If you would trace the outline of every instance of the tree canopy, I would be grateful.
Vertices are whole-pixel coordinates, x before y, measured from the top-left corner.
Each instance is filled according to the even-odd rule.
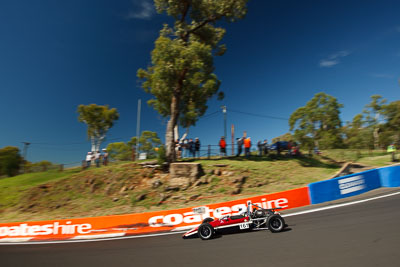
[[[117,142],[108,144],[107,149],[111,158],[118,160],[128,160],[132,159],[132,148],[136,146],[137,141],[137,137],[132,137],[130,141],[126,142]],[[146,153],[148,158],[155,158],[158,154],[155,149],[161,146],[161,141],[156,132],[148,131],[143,131],[139,139],[139,151]]]
[[[108,105],[103,106],[94,104],[88,105],[79,105],[77,111],[79,114],[78,121],[85,123],[88,127],[87,132],[88,137],[91,141],[92,146],[91,151],[99,151],[101,143],[103,142],[109,129],[114,125],[114,121],[119,119],[119,114],[115,108],[109,109]]]
[[[0,150],[0,176],[5,175],[9,176],[9,177],[17,175],[19,171],[20,167],[23,162],[23,158],[21,157],[19,149],[17,147],[9,146],[8,146],[1,149]]]
[[[297,109],[290,117],[289,122],[290,130],[294,131],[294,135],[296,139],[303,143],[307,143],[310,137],[313,141],[315,146],[323,148],[337,148],[342,146],[341,130],[340,109],[343,105],[339,103],[336,98],[327,94],[320,92],[315,95],[306,105]]]
[[[176,160],[175,149],[175,143],[174,129],[178,124],[187,127],[195,124],[198,118],[204,114],[207,108],[207,100],[217,93],[220,86],[220,82],[214,72],[213,56],[219,56],[224,54],[226,47],[219,44],[225,33],[224,29],[216,26],[216,22],[223,19],[229,22],[233,22],[244,17],[246,13],[246,4],[248,0],[154,0],[156,9],[160,13],[165,13],[174,19],[174,26],[165,24],[158,38],[155,42],[155,47],[151,55],[151,65],[145,70],[140,68],[136,74],[143,80],[142,86],[144,90],[155,97],[147,102],[152,106],[164,117],[169,117],[166,133],[166,149],[167,159],[170,163]],[[220,91],[219,98],[224,97]]]

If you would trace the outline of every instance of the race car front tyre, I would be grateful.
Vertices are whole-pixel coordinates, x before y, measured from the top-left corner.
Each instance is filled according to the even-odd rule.
[[[273,233],[281,232],[284,228],[285,226],[285,222],[283,218],[281,216],[277,215],[272,215],[268,220],[268,229]]]
[[[211,239],[214,233],[214,228],[208,223],[204,223],[200,225],[198,229],[198,236],[203,240],[207,240]]]

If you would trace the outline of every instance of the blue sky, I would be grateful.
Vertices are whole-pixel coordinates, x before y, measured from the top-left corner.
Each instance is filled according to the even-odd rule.
[[[28,152],[28,161],[48,160],[58,163],[78,163],[91,148],[86,135],[86,125],[77,122],[77,105],[94,103],[117,108],[121,116],[109,133],[107,142],[126,141],[136,134],[137,101],[142,98],[141,130],[156,131],[164,140],[166,120],[144,102],[151,98],[140,87],[136,74],[137,68],[145,68],[149,63],[154,41],[167,17],[155,13],[151,1],[141,0],[108,1],[104,0],[77,0],[63,1],[41,0],[1,0],[0,5],[0,108],[1,115],[0,147],[11,145],[22,149],[22,141],[32,142]],[[400,100],[400,18],[400,2],[387,0],[375,1],[325,1],[253,0],[248,3],[248,13],[245,19],[232,24],[222,24],[228,31],[223,41],[229,49],[225,55],[215,59],[216,73],[222,82],[221,89],[227,95],[223,101],[210,100],[207,114],[214,114],[199,120],[195,127],[189,129],[189,137],[199,137],[203,144],[216,144],[223,133],[223,117],[220,106],[227,105],[228,128],[234,123],[237,137],[246,130],[253,141],[272,138],[285,133],[289,130],[287,121],[268,117],[289,118],[291,113],[311,99],[314,94],[322,91],[336,97],[345,107],[340,111],[343,122],[351,120],[369,101],[371,95],[380,94],[389,101]],[[264,116],[246,115],[245,112]]]

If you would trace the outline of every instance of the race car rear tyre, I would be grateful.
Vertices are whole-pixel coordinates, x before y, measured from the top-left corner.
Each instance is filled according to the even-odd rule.
[[[207,240],[211,239],[214,234],[214,228],[208,223],[204,223],[200,225],[198,229],[198,236],[203,240]]]
[[[272,215],[268,220],[268,229],[273,233],[281,232],[284,228],[285,226],[285,222],[283,218],[281,216],[277,215]]]

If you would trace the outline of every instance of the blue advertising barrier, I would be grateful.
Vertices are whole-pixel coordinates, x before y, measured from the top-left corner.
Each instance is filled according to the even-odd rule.
[[[400,166],[393,166],[391,167],[387,167],[378,169],[381,181],[381,185],[384,187],[399,187],[400,185]]]
[[[324,202],[348,197],[360,194],[381,187],[380,170],[376,169],[367,171],[349,175],[328,180],[317,182],[309,184],[309,190],[311,202],[312,204],[316,204]],[[400,172],[400,168],[398,171]]]

